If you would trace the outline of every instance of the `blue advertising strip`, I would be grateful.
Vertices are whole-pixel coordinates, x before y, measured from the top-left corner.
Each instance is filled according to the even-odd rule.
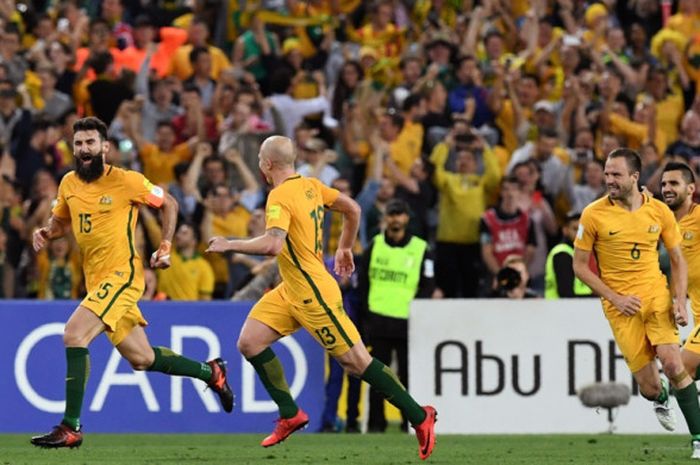
[[[278,413],[251,366],[237,351],[236,342],[241,327],[251,307],[251,303],[213,302],[143,302],[139,305],[149,325],[146,329],[151,345],[168,347],[190,358],[202,361],[221,356],[228,362],[229,382],[236,396],[236,406],[232,414],[223,413],[216,396],[202,381],[150,372],[135,372],[103,335],[97,337],[90,346],[90,375],[87,385],[81,420],[86,432],[270,432]],[[45,431],[60,421],[64,406],[65,352],[62,341],[63,326],[78,303],[69,301],[22,301],[0,300],[0,433]],[[292,393],[311,419],[310,430],[318,428],[324,397],[324,352],[316,341],[303,329],[292,336],[284,338],[273,346],[284,367]]]

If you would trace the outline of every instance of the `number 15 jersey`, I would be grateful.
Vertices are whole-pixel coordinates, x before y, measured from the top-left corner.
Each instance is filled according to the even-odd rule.
[[[574,246],[585,251],[594,251],[596,256],[602,281],[615,292],[625,295],[651,296],[666,288],[666,280],[659,267],[658,242],[661,238],[668,250],[681,244],[681,235],[672,212],[664,203],[643,194],[643,203],[636,211],[629,211],[617,205],[607,196],[592,202],[583,210]]]
[[[83,268],[88,292],[92,291],[97,284],[111,274],[116,273],[135,285],[143,281],[143,271],[141,261],[135,246],[134,232],[138,215],[138,204],[146,204],[160,208],[164,199],[164,193],[161,188],[153,185],[140,173],[126,170],[105,164],[105,172],[99,179],[89,183],[82,181],[73,170],[64,176],[59,186],[57,200],[52,212],[54,216],[63,219],[70,219],[73,233],[80,248],[83,258]]]

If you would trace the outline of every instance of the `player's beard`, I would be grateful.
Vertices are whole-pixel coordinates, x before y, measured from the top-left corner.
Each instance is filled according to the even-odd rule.
[[[664,201],[667,205],[672,211],[677,211],[684,203],[686,198],[681,195],[676,194],[675,197],[668,198],[664,196]]]
[[[102,150],[98,154],[91,154],[89,165],[85,163],[80,155],[76,157],[76,174],[83,182],[89,183],[94,181],[101,177],[104,171],[104,160]]]

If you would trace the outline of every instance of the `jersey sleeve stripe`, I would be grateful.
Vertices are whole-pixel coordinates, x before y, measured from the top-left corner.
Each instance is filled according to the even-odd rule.
[[[133,262],[135,255],[135,251],[133,241],[131,224],[132,220],[134,207],[130,207],[127,225],[127,231],[130,253],[129,263],[130,267],[130,274],[126,283],[120,287],[118,291],[114,295],[105,309],[99,317],[101,320],[106,315],[121,293],[126,289],[131,286],[134,276],[134,272],[135,270]]]
[[[285,240],[291,257],[294,263],[311,287],[315,296],[331,320],[345,342],[351,349],[354,345],[332,311],[323,299],[319,290],[308,273],[302,268],[294,251],[288,236]]]

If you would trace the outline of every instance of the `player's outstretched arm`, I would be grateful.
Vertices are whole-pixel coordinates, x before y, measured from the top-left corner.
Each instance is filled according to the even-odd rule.
[[[335,259],[334,272],[343,278],[351,275],[355,268],[352,251],[353,246],[358,234],[361,210],[359,205],[351,198],[341,192],[337,198],[330,207],[333,210],[342,213],[344,218],[343,227],[336,252]]]
[[[170,265],[170,257],[171,245],[177,220],[178,208],[177,201],[169,194],[165,192],[163,204],[159,207],[163,210],[162,221],[162,235],[161,242],[157,251],[152,254],[150,262],[151,267],[156,268],[168,268]]]
[[[65,236],[70,228],[70,220],[61,218],[51,215],[48,221],[48,225],[34,231],[33,236],[33,247],[35,252],[40,251],[47,244],[49,240]]]
[[[668,250],[671,267],[672,285],[674,293],[674,301],[673,310],[676,323],[682,326],[688,325],[688,316],[686,304],[687,288],[687,263],[684,258],[680,246],[676,246]]]
[[[583,250],[579,248],[575,248],[574,252],[573,265],[574,272],[576,276],[587,285],[598,295],[609,301],[622,313],[626,315],[633,315],[639,311],[641,307],[641,302],[639,298],[635,296],[627,296],[618,294],[605,284],[589,267],[590,258],[591,252]]]
[[[259,255],[276,256],[281,252],[285,242],[287,232],[280,228],[275,227],[271,227],[262,235],[252,239],[244,240],[237,240],[239,239],[229,240],[220,236],[216,236],[209,239],[208,244],[207,253],[221,253],[231,251],[236,253],[240,253],[252,255]]]

